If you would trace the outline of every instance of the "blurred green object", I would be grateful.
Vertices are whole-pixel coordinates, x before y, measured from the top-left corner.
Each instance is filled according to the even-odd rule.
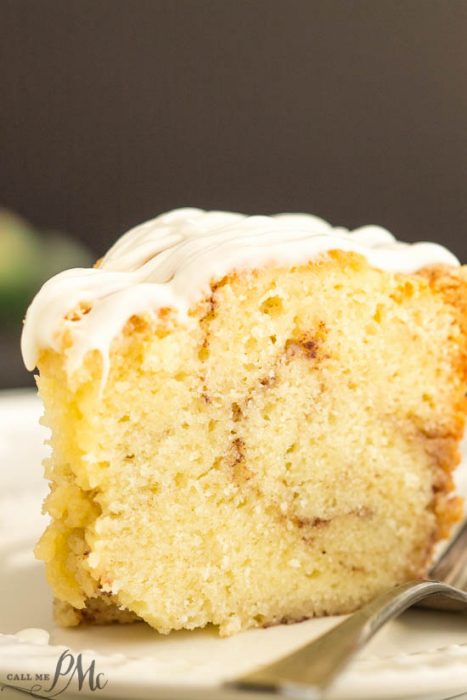
[[[25,220],[9,211],[0,209],[0,330],[17,326],[21,323],[28,305],[43,282],[56,273],[70,267],[89,266],[92,262],[92,255],[85,247],[65,234],[52,231],[37,231]]]

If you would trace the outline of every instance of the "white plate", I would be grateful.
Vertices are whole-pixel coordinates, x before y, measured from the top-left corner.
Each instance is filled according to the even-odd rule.
[[[23,674],[23,679],[9,682],[29,690],[36,684],[47,690],[51,682],[35,681],[35,674],[53,674],[64,649],[71,649],[75,657],[81,652],[85,668],[95,659],[95,673],[101,673],[101,684],[108,681],[104,689],[91,692],[87,678],[78,696],[143,699],[156,698],[227,698],[220,686],[223,681],[284,655],[333,626],[339,618],[316,619],[298,624],[251,631],[221,640],[214,629],[159,635],[143,623],[127,626],[85,627],[65,630],[54,626],[51,615],[51,596],[44,578],[43,566],[33,558],[32,549],[45,524],[45,517],[40,514],[41,501],[46,491],[40,463],[46,450],[41,444],[45,433],[38,425],[41,405],[31,392],[19,391],[0,394],[0,681],[6,682],[7,674]],[[447,697],[467,690],[467,625],[465,616],[413,610],[386,627],[359,656],[328,695],[335,700],[390,698],[436,698]],[[458,472],[459,491],[467,495],[467,469],[464,465]],[[78,686],[73,681],[62,697]],[[65,677],[53,691],[61,690],[66,681]],[[6,691],[0,697],[6,700]]]

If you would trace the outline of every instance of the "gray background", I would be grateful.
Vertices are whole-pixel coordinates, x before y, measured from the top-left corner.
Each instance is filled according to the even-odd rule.
[[[467,0],[0,0],[0,202],[27,216],[35,225],[61,227],[89,243],[98,255],[126,228],[171,207],[186,205],[265,213],[282,210],[308,210],[341,225],[383,224],[406,240],[429,239],[442,241],[467,261]]]

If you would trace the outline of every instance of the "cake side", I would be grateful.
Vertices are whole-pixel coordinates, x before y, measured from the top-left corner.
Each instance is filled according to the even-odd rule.
[[[39,388],[45,405],[45,422],[52,430],[53,455],[46,468],[53,487],[45,507],[53,519],[37,550],[59,603],[58,620],[67,625],[86,620],[130,619],[128,610],[163,632],[215,623],[224,635],[249,627],[352,611],[386,586],[426,572],[436,540],[446,536],[460,513],[460,502],[452,493],[452,471],[458,462],[465,415],[467,282],[465,270],[440,267],[407,276],[375,270],[359,254],[332,252],[319,260],[287,270],[272,266],[228,276],[212,284],[211,295],[191,309],[187,323],[181,323],[171,309],[133,317],[111,345],[108,379],[101,387],[102,357],[98,352],[88,353],[82,366],[71,377],[65,367],[72,336],[63,336],[61,350],[41,352]],[[90,309],[75,309],[76,322]]]
[[[439,491],[437,486],[434,487],[434,508],[438,521],[437,540],[449,537],[453,524],[462,518],[464,511],[463,499],[457,498],[454,503],[450,502],[449,493],[454,490],[453,472],[461,458],[459,447],[465,431],[465,423],[467,412],[467,265],[457,269],[446,266],[431,266],[421,270],[418,274],[428,280],[431,290],[442,297],[444,301],[454,312],[452,323],[452,331],[447,340],[454,343],[453,362],[453,370],[457,380],[457,395],[453,394],[453,411],[449,429],[446,431],[440,426],[438,430],[429,424],[422,429],[429,439],[430,449],[446,480]],[[446,509],[446,495],[448,499],[448,506]]]

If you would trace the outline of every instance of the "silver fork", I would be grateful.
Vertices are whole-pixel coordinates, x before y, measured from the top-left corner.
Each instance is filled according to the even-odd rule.
[[[451,543],[429,572],[429,578],[413,580],[395,587],[383,593],[322,636],[278,661],[230,681],[225,685],[230,689],[245,691],[259,691],[304,700],[320,700],[327,688],[341,673],[354,656],[374,635],[383,625],[415,604],[436,609],[467,612],[467,532],[467,520],[465,520]]]

